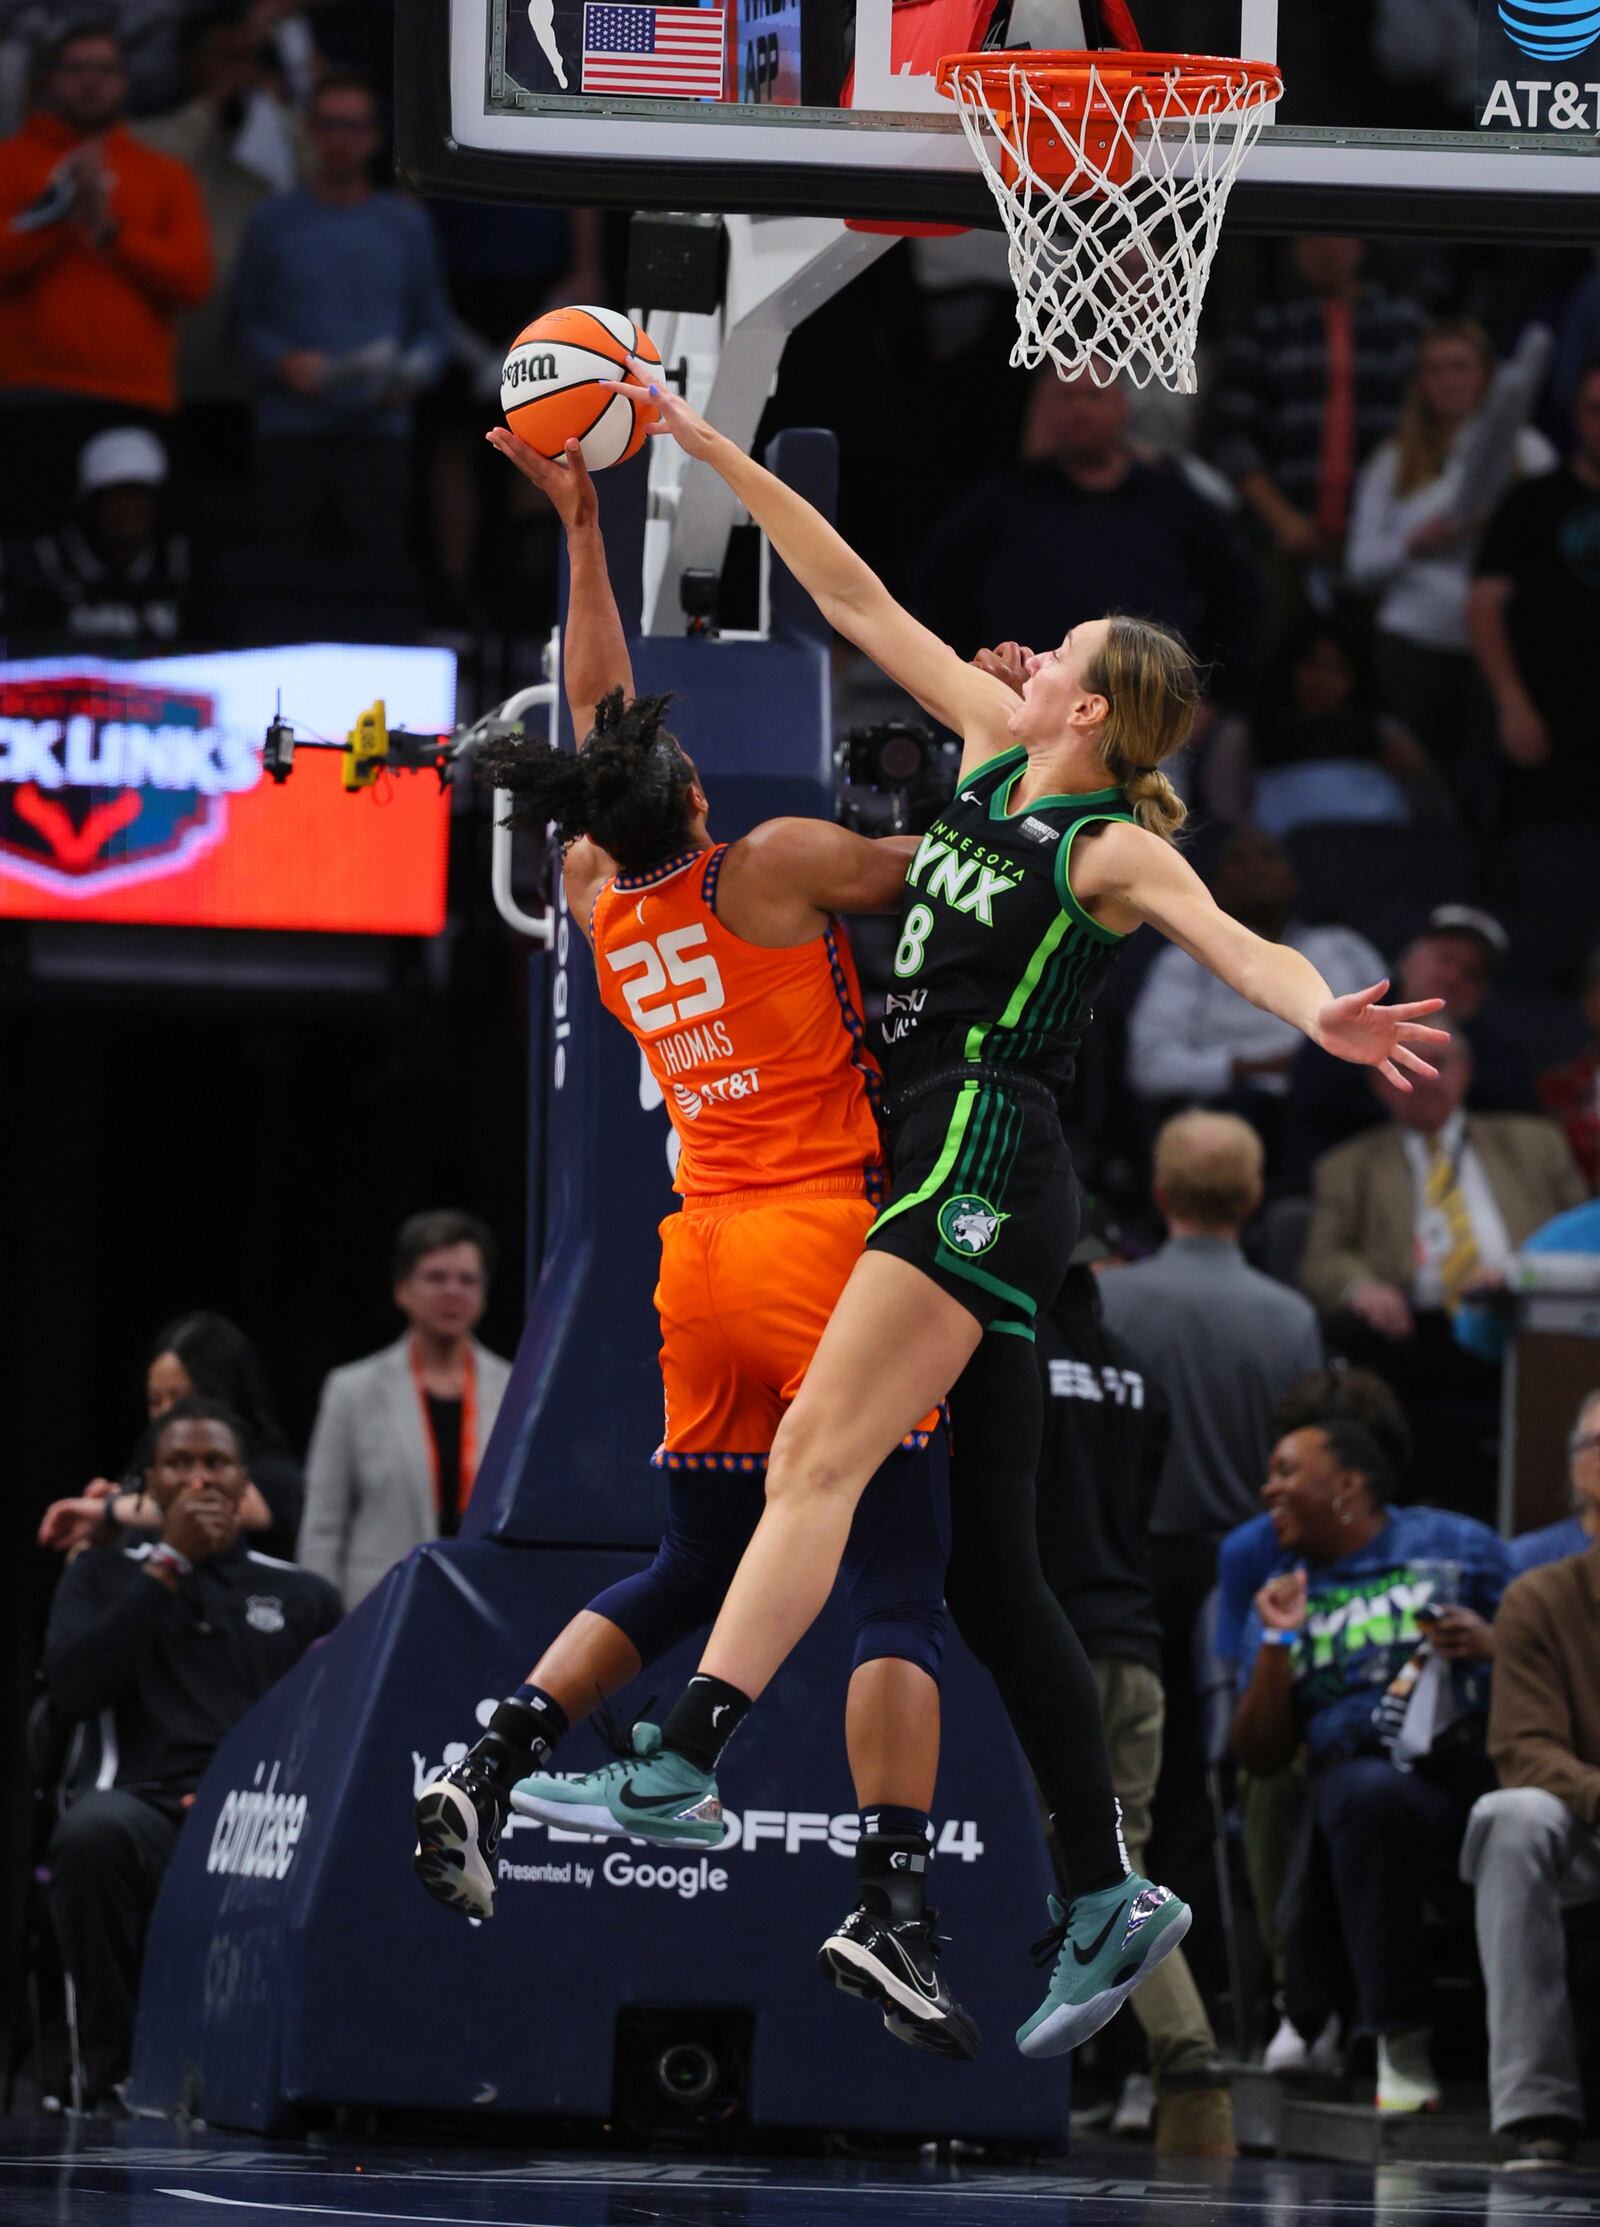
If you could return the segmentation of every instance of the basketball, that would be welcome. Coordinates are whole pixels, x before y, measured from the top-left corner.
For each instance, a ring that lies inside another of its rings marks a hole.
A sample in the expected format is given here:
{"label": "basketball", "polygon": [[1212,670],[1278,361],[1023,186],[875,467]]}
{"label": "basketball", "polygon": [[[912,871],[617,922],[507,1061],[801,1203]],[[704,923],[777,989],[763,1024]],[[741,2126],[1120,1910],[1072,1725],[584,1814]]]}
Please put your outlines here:
{"label": "basketball", "polygon": [[507,423],[516,435],[548,459],[560,458],[568,439],[577,439],[591,472],[624,461],[637,453],[658,413],[644,397],[607,392],[600,381],[630,377],[625,360],[631,353],[656,366],[661,360],[653,341],[627,316],[606,308],[583,304],[547,312],[525,327],[513,342],[502,367],[501,400]]}

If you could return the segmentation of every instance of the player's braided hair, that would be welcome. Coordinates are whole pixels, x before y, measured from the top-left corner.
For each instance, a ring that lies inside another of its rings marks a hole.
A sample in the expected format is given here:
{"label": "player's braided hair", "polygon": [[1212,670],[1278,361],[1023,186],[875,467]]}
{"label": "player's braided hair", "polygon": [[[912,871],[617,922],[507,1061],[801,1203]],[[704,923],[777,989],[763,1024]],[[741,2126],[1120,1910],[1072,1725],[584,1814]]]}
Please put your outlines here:
{"label": "player's braided hair", "polygon": [[509,825],[542,829],[553,822],[563,842],[587,835],[629,873],[646,872],[687,845],[690,825],[688,795],[696,780],[695,768],[663,721],[671,698],[665,694],[625,697],[617,687],[596,705],[594,730],[577,755],[522,741],[488,742],[476,755],[478,779],[510,793]]}

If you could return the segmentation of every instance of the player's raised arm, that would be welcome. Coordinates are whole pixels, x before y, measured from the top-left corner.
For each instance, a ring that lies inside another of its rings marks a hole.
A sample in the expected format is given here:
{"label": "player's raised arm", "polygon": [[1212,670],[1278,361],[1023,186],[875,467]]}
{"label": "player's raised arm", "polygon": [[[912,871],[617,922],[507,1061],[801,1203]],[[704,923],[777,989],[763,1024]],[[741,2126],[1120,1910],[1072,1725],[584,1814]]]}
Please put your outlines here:
{"label": "player's raised arm", "polygon": [[1296,1027],[1323,1050],[1349,1062],[1377,1067],[1398,1088],[1410,1090],[1409,1073],[1434,1074],[1421,1048],[1447,1041],[1447,1032],[1423,1024],[1423,1017],[1443,1008],[1439,998],[1394,1006],[1381,1005],[1387,980],[1337,999],[1312,963],[1289,945],[1267,941],[1221,910],[1200,878],[1171,844],[1138,826],[1118,825],[1105,828],[1072,862],[1073,894],[1119,932],[1146,921],[1253,1004]]}
{"label": "player's raised arm", "polygon": [[608,572],[596,490],[576,439],[567,442],[562,462],[548,460],[507,428],[496,427],[486,436],[491,446],[545,494],[563,523],[569,559],[569,596],[562,642],[561,664],[567,697],[579,748],[589,740],[598,703],[618,687],[627,698],[634,694],[634,681],[623,627]]}
{"label": "player's raised arm", "polygon": [[877,575],[810,503],[709,425],[640,360],[630,359],[635,375],[646,383],[663,421],[654,431],[670,434],[693,457],[708,464],[731,487],[788,568],[812,596],[824,618],[933,715],[966,740],[966,762],[975,762],[1012,746],[1007,722],[1015,708],[1015,695],[993,675],[967,663],[895,600]]}

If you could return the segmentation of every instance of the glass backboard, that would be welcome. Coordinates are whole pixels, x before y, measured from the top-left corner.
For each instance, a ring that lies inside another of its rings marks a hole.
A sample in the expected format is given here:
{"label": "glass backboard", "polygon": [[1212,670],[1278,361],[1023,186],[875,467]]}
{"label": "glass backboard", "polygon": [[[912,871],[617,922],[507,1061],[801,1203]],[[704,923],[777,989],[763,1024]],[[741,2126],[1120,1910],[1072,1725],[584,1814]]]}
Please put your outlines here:
{"label": "glass backboard", "polygon": [[[421,190],[614,206],[812,214],[991,224],[994,210],[932,69],[942,54],[992,44],[1044,47],[1084,43],[1077,0],[970,0],[412,0],[401,0],[397,54],[397,128],[402,171]],[[1243,228],[1333,228],[1475,237],[1600,237],[1600,0],[1288,0],[1127,0],[1144,48],[1279,61],[1287,91],[1246,163],[1227,220]]]}

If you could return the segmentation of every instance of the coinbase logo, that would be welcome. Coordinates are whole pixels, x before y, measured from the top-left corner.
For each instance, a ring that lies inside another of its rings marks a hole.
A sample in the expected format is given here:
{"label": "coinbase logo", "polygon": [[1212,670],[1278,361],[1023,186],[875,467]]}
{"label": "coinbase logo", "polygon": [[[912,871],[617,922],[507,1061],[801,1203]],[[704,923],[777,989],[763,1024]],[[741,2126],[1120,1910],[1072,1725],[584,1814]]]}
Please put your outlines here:
{"label": "coinbase logo", "polygon": [[1521,53],[1538,62],[1563,63],[1579,56],[1600,36],[1600,7],[1595,0],[1500,0],[1498,16],[1506,35]]}

